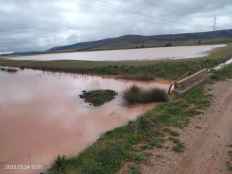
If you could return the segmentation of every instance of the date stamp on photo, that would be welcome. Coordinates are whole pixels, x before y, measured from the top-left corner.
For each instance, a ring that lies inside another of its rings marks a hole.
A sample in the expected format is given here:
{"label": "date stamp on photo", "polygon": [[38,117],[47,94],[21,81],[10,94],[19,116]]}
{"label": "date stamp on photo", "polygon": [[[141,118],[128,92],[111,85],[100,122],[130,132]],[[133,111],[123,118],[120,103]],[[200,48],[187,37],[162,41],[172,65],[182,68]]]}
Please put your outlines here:
{"label": "date stamp on photo", "polygon": [[44,169],[44,166],[40,164],[5,164],[3,167],[4,170],[40,170]]}

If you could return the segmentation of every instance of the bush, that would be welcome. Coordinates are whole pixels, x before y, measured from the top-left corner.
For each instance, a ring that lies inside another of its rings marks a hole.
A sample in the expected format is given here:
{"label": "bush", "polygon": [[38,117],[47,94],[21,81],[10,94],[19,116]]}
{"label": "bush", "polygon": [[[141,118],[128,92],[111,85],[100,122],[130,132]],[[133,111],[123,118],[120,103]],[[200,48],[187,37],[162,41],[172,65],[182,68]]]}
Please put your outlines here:
{"label": "bush", "polygon": [[85,102],[92,104],[94,106],[100,106],[114,99],[117,94],[115,91],[111,90],[94,90],[92,91],[83,91],[83,94],[80,95],[80,99],[81,98],[85,100]]}
{"label": "bush", "polygon": [[166,92],[164,90],[158,89],[143,90],[136,86],[133,86],[127,90],[124,94],[124,98],[127,102],[129,104],[148,103],[155,102],[164,102],[168,101],[168,96]]}
{"label": "bush", "polygon": [[65,156],[61,156],[59,155],[55,161],[53,165],[53,166],[56,170],[55,171],[56,174],[63,174],[64,173],[66,164],[66,160]]}

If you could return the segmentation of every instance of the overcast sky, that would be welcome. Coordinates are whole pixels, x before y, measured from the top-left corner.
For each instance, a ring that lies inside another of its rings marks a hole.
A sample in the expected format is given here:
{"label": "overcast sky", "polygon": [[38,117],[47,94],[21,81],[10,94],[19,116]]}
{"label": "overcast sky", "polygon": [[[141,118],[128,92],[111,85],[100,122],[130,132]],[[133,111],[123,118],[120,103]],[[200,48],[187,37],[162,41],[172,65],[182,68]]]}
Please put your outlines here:
{"label": "overcast sky", "polygon": [[212,30],[213,20],[214,16],[217,16],[217,23],[218,29],[232,28],[232,0],[0,0],[0,51],[22,51],[47,49],[54,46],[70,44],[82,41],[86,41],[100,39],[108,37],[115,37],[127,34],[138,34],[149,35],[186,32],[205,31]]}

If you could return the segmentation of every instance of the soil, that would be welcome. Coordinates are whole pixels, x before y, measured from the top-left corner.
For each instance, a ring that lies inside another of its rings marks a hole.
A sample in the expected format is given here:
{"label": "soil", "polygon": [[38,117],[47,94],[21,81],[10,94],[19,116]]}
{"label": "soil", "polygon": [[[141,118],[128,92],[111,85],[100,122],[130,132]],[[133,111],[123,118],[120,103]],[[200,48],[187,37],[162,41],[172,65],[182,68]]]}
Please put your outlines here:
{"label": "soil", "polygon": [[151,151],[152,156],[150,157],[149,161],[139,166],[142,174],[227,174],[232,173],[226,165],[228,163],[229,157],[228,153],[231,149],[232,139],[231,128],[232,130],[232,81],[225,81],[223,82],[219,82],[213,85],[210,91],[213,96],[213,100],[211,105],[207,111],[201,115],[194,117],[189,126],[183,129],[180,137],[181,141],[185,143],[186,148],[183,153],[176,153],[170,150],[164,149],[159,150],[155,149]]}

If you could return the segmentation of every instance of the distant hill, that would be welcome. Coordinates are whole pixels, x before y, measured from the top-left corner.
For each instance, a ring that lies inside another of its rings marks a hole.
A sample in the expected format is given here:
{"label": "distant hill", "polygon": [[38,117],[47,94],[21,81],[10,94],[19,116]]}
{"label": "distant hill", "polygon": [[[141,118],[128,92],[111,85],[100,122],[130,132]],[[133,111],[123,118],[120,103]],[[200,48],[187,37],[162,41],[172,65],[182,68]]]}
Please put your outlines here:
{"label": "distant hill", "polygon": [[232,29],[228,30],[222,30],[206,32],[192,33],[175,34],[159,35],[150,36],[134,35],[127,35],[115,38],[111,38],[94,41],[86,42],[82,42],[70,45],[57,47],[52,48],[47,51],[50,52],[61,52],[82,51],[105,50],[125,49],[136,48],[159,47],[170,46],[193,45],[210,44],[225,43],[232,42]]}

